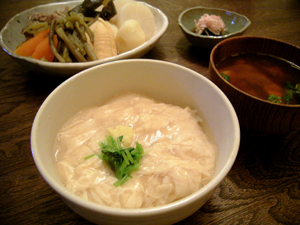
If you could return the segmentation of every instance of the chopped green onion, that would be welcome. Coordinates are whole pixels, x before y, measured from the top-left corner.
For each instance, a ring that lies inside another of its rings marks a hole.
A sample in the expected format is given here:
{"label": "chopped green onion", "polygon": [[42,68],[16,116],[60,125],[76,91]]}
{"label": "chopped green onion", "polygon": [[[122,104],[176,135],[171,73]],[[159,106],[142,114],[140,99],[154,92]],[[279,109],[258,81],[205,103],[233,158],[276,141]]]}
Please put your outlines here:
{"label": "chopped green onion", "polygon": [[275,95],[269,95],[267,99],[269,101],[275,103],[281,103],[282,102],[281,97],[279,97]]}
{"label": "chopped green onion", "polygon": [[290,82],[286,82],[286,88],[289,89],[294,89],[294,87]]}
{"label": "chopped green onion", "polygon": [[230,82],[230,76],[223,73],[220,73],[223,78],[229,82]]}
{"label": "chopped green onion", "polygon": [[299,98],[300,96],[300,85],[299,83],[295,85],[295,88],[290,82],[286,82],[285,87],[286,94],[283,94],[282,97],[274,95],[269,95],[267,99],[269,101],[276,103],[281,103],[290,104],[290,101],[294,98]]}
{"label": "chopped green onion", "polygon": [[127,181],[132,177],[130,173],[137,170],[142,165],[138,162],[144,155],[144,151],[142,145],[136,142],[136,148],[130,147],[123,149],[121,142],[124,136],[120,136],[115,140],[111,135],[107,135],[105,141],[99,143],[102,152],[99,154],[93,154],[86,157],[83,159],[88,159],[96,155],[101,159],[107,163],[108,163],[111,168],[115,173],[115,174],[118,179],[118,181],[114,183],[114,186],[117,187],[123,184]]}

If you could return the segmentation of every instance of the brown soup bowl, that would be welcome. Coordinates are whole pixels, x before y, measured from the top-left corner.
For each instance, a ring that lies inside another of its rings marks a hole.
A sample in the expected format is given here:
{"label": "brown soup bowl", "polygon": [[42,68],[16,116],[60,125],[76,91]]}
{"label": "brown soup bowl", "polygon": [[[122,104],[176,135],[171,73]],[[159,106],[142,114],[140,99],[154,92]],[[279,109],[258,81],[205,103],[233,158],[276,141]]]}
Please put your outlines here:
{"label": "brown soup bowl", "polygon": [[231,102],[237,114],[240,123],[241,129],[245,130],[250,133],[257,134],[283,134],[300,128],[300,105],[290,105],[274,103],[253,96],[235,87],[221,76],[216,67],[220,61],[230,56],[242,53],[259,53],[266,54],[284,59],[299,66],[300,64],[300,47],[278,40],[264,37],[246,36],[240,36],[227,39],[219,43],[212,49],[210,57],[209,70],[210,79],[224,92]]}

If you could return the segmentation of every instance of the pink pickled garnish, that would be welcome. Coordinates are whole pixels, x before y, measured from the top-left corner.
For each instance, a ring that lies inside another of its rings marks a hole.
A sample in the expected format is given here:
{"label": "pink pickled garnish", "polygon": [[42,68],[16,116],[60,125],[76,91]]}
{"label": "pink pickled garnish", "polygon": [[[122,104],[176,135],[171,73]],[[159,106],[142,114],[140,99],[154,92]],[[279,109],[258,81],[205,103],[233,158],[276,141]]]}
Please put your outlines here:
{"label": "pink pickled garnish", "polygon": [[[198,23],[195,19],[196,30],[194,31],[198,34],[200,34],[207,29],[215,35],[221,35],[225,33],[225,25],[223,21],[220,16],[204,14],[198,21]],[[207,35],[209,34],[206,31]]]}

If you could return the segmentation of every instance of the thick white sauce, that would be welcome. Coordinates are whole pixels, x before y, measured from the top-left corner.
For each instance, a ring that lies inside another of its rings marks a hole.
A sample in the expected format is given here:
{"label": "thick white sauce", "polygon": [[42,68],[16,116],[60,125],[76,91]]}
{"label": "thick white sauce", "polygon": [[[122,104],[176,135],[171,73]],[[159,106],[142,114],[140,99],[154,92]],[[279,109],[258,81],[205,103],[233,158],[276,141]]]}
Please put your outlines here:
{"label": "thick white sauce", "polygon": [[[208,139],[199,124],[199,119],[194,110],[157,102],[144,96],[134,93],[127,93],[116,97],[103,106],[84,109],[67,121],[58,133],[55,145],[55,154],[58,172],[67,189],[84,199],[108,206],[126,208],[143,208],[166,204],[187,196],[198,190],[210,181],[214,172],[217,155],[217,149]],[[96,156],[85,161],[84,157],[100,151],[98,143],[104,140],[109,128],[115,128],[118,124],[132,127],[134,131],[134,137],[131,145],[135,148],[135,141],[139,142],[147,153],[140,161],[141,165],[138,171],[131,173],[133,178],[117,188],[112,184],[117,181],[112,170]]]}

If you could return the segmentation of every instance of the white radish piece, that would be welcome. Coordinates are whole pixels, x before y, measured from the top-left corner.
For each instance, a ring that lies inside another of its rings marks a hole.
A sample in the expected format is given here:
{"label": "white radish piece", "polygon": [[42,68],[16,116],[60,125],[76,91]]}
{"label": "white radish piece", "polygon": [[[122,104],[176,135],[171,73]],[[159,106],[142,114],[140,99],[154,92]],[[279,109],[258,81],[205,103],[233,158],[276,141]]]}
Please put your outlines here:
{"label": "white radish piece", "polygon": [[122,26],[119,29],[117,33],[116,40],[116,44],[118,52],[121,53],[131,50],[139,46],[144,43],[146,39],[145,37],[145,33],[136,20],[131,19],[123,22]]}
{"label": "white radish piece", "polygon": [[92,46],[95,53],[98,58],[98,59],[102,59],[110,57],[117,55],[117,51],[114,34],[112,29],[110,25],[102,19],[100,17],[99,20],[90,26],[91,31],[94,33],[94,43]]}
{"label": "white radish piece", "polygon": [[128,3],[134,1],[132,0],[114,0],[114,4],[117,12],[117,15],[116,15],[112,18],[110,20],[111,23],[116,24],[116,20],[121,11],[122,7]]}
{"label": "white radish piece", "polygon": [[155,21],[153,13],[151,11],[148,6],[141,2],[137,2],[133,1],[123,6],[120,12],[117,17],[117,22],[116,24],[119,29],[123,23],[127,20],[132,19],[136,20],[145,33],[146,41],[150,39],[154,34],[155,28]]}

